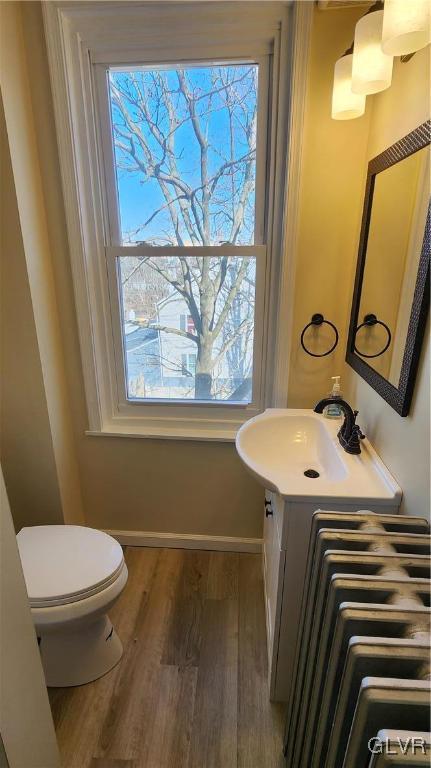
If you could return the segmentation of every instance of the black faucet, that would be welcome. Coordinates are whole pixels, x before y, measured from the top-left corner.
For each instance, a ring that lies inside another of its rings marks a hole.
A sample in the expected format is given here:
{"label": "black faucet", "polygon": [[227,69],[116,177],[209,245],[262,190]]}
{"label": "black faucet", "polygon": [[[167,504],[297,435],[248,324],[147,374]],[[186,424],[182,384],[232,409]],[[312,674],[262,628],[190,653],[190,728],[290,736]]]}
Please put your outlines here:
{"label": "black faucet", "polygon": [[319,401],[314,408],[314,412],[321,414],[326,406],[336,403],[340,408],[344,414],[344,421],[338,433],[338,438],[341,445],[345,451],[351,454],[361,454],[360,439],[364,438],[361,429],[356,423],[356,418],[359,411],[353,411],[350,405],[341,398],[329,397]]}

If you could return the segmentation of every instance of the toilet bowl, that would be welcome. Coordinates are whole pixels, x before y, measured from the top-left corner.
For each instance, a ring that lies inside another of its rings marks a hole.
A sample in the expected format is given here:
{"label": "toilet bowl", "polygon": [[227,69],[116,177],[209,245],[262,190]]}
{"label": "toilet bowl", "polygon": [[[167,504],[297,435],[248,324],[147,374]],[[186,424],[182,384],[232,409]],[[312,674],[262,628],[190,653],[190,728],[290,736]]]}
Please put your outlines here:
{"label": "toilet bowl", "polygon": [[113,668],[122,657],[122,644],[106,614],[126,585],[128,574],[120,544],[109,535],[91,528],[71,525],[49,525],[23,528],[16,536],[32,614],[36,630],[47,686],[52,687],[75,686],[93,681]]}

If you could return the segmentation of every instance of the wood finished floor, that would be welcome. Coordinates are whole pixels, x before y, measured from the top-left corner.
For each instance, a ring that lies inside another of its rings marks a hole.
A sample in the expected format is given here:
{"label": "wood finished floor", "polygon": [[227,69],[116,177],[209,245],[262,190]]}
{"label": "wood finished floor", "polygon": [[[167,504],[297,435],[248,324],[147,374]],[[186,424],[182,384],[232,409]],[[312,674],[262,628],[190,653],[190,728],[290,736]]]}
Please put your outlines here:
{"label": "wood finished floor", "polygon": [[283,707],[268,701],[266,642],[261,560],[259,555],[215,552],[127,547],[125,553],[129,574],[128,585],[109,615],[124,645],[123,658],[114,670],[93,683],[76,688],[50,689],[49,694],[64,768],[282,768]]}

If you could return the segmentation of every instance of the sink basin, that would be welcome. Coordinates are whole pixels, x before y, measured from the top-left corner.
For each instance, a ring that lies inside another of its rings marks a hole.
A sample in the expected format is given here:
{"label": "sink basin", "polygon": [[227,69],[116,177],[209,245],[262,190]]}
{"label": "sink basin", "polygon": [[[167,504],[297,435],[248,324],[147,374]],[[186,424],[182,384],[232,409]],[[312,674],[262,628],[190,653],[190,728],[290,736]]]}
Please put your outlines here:
{"label": "sink basin", "polygon": [[[342,419],[327,419],[311,410],[301,409],[267,409],[263,413],[248,421],[239,429],[236,440],[238,454],[248,469],[267,489],[275,491],[285,499],[304,501],[319,499],[327,503],[331,500],[362,503],[385,504],[393,500],[397,507],[400,503],[402,491],[366,438],[361,441],[361,455],[348,455],[339,444],[337,435]],[[311,477],[303,474],[311,469]]]}

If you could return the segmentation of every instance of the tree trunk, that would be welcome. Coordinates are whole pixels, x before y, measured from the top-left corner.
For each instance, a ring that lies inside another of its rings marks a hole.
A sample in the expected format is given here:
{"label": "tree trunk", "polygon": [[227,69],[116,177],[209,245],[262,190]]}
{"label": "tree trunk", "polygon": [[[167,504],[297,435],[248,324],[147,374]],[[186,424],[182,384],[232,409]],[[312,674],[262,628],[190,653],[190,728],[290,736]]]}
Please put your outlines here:
{"label": "tree trunk", "polygon": [[195,399],[202,400],[211,400],[212,378],[212,343],[207,339],[201,338],[198,350],[196,365],[195,382]]}

